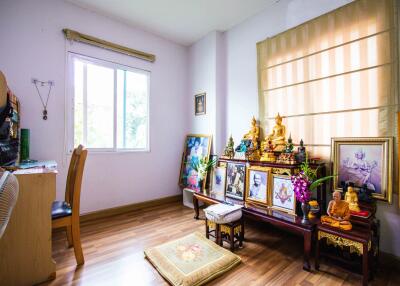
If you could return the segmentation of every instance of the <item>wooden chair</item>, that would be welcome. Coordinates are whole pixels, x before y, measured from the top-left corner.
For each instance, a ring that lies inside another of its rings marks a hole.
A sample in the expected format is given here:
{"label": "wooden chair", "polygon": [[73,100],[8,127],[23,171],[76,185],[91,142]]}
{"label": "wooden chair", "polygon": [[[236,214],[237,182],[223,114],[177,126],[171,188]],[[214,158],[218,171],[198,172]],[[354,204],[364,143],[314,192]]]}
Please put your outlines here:
{"label": "wooden chair", "polygon": [[74,246],[75,257],[78,265],[84,264],[84,258],[81,245],[80,236],[80,197],[82,180],[84,167],[87,155],[87,150],[80,144],[73,152],[68,171],[65,194],[65,201],[55,201],[52,206],[52,229],[64,227],[66,228],[68,244],[69,247]]}

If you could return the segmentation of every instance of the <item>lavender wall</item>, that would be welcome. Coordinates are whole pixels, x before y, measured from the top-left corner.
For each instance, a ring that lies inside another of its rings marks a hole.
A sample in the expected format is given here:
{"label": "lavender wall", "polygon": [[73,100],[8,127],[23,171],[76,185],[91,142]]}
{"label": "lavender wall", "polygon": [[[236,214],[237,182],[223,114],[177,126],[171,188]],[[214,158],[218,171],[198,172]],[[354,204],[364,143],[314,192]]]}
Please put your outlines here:
{"label": "lavender wall", "polygon": [[[226,55],[215,58],[207,56],[211,49],[215,49],[216,46],[204,47],[201,51],[197,51],[195,57],[191,57],[191,63],[199,60],[216,63],[217,74],[209,80],[224,84],[220,91],[216,96],[216,102],[223,102],[224,110],[221,114],[217,114],[220,127],[225,132],[217,131],[217,135],[223,136],[219,140],[224,143],[231,133],[237,145],[244,133],[249,130],[251,117],[258,114],[257,60],[256,49],[256,43],[267,38],[341,6],[351,2],[351,0],[282,0],[265,10],[222,34],[222,40],[215,44],[220,53]],[[398,206],[398,186],[394,186],[394,198],[392,206],[385,203],[378,202],[378,211],[377,215],[381,222],[381,250],[400,257],[400,218]],[[197,78],[207,79],[205,73],[197,72]],[[197,48],[202,39],[191,47],[191,51]],[[220,155],[221,149],[217,147],[216,152]],[[210,84],[205,80],[205,85]],[[194,66],[190,65],[191,71]]]}
{"label": "lavender wall", "polygon": [[[5,73],[10,87],[20,99],[22,108],[22,128],[31,128],[31,158],[43,160],[56,160],[59,165],[59,174],[57,178],[57,199],[63,199],[67,169],[70,158],[65,152],[65,107],[66,51],[70,50],[92,56],[151,71],[150,126],[151,151],[146,153],[97,154],[90,152],[87,160],[81,202],[83,213],[179,194],[180,190],[177,185],[183,141],[188,129],[186,111],[188,104],[187,90],[188,58],[188,49],[182,46],[91,12],[60,0],[23,1],[19,0],[2,0],[0,4],[0,69]],[[133,48],[155,54],[157,58],[155,63],[149,63],[119,54],[77,43],[71,45],[65,41],[61,29],[69,28]],[[32,77],[44,80],[52,79],[56,82],[49,103],[49,118],[46,122],[41,119],[42,107],[34,86],[30,82]]]}

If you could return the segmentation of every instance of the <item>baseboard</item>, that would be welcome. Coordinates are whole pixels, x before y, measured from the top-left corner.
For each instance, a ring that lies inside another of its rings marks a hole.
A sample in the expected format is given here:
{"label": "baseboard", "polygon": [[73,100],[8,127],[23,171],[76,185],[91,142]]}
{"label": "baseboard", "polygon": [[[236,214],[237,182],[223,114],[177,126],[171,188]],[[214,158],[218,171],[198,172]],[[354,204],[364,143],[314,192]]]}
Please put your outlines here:
{"label": "baseboard", "polygon": [[182,201],[182,194],[178,195],[172,196],[151,200],[138,203],[111,208],[92,212],[80,215],[80,222],[84,222],[103,218],[121,214],[140,209],[150,207],[156,206],[167,203]]}

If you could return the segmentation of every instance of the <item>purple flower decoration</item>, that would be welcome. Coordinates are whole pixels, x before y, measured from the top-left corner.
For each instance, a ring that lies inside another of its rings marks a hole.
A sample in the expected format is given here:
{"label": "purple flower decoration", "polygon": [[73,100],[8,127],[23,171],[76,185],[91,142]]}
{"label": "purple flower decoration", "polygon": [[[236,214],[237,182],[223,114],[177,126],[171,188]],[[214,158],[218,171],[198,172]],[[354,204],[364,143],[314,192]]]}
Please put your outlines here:
{"label": "purple flower decoration", "polygon": [[312,193],[309,188],[311,184],[311,183],[308,179],[304,174],[305,173],[301,171],[299,174],[291,176],[291,180],[294,188],[295,195],[297,200],[303,203],[310,201]]}

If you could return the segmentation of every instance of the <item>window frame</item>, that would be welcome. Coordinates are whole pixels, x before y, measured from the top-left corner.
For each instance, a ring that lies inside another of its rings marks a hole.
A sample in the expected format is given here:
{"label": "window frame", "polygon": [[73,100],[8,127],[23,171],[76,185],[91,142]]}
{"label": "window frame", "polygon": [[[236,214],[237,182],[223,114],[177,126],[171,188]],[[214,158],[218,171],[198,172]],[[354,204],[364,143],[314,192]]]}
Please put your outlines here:
{"label": "window frame", "polygon": [[[94,148],[86,147],[90,152],[97,153],[111,154],[120,153],[131,153],[138,152],[145,153],[150,152],[150,107],[151,85],[151,72],[147,70],[136,68],[118,63],[97,58],[80,54],[74,52],[68,51],[66,57],[67,80],[66,81],[66,136],[66,150],[67,154],[72,154],[74,147],[75,134],[74,131],[75,111],[74,78],[74,60],[76,59],[87,64],[94,64],[113,69],[114,73],[114,88],[113,133],[113,148]],[[118,148],[117,145],[118,124],[117,120],[118,116],[117,107],[117,69],[143,74],[147,76],[147,146],[144,148]],[[86,142],[82,142],[81,145],[86,145]],[[83,126],[85,130],[88,126]],[[86,85],[86,81],[84,81],[84,85]],[[87,113],[85,109],[83,113]],[[84,100],[86,98],[84,94]]]}

